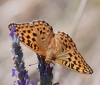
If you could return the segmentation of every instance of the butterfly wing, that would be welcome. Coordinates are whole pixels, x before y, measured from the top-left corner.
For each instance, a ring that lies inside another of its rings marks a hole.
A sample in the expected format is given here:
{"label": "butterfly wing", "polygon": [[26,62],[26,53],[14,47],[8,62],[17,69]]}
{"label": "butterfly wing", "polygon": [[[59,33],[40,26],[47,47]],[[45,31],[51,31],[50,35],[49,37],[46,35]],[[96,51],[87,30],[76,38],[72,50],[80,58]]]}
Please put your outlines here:
{"label": "butterfly wing", "polygon": [[60,49],[56,51],[55,55],[56,57],[54,61],[65,67],[70,69],[74,71],[76,71],[80,73],[87,74],[92,74],[93,72],[93,70],[91,68],[85,61],[81,55],[77,50],[76,46],[72,40],[69,36],[62,32],[58,32],[55,36],[56,40],[56,43],[58,43],[58,48]]}
{"label": "butterfly wing", "polygon": [[87,74],[92,74],[93,72],[93,71],[89,65],[87,64],[81,55],[77,50],[69,50],[71,51],[63,52],[57,56],[56,60],[54,61],[65,67],[69,69],[80,73]]}
{"label": "butterfly wing", "polygon": [[46,53],[46,49],[47,49],[51,39],[53,35],[53,30],[51,26],[47,23],[44,21],[39,21],[41,20],[37,21],[33,21],[29,23],[24,23],[20,24],[12,23],[8,25],[10,26],[8,26],[11,31],[12,27],[16,27],[15,33],[19,35],[20,37],[20,41],[29,48],[35,52],[43,56],[46,56],[45,51]]}
{"label": "butterfly wing", "polygon": [[[38,35],[38,38],[40,38],[42,42],[42,45],[40,46],[43,46],[45,50],[45,52],[46,52],[51,41],[54,34],[53,32],[53,28],[47,23],[44,21],[36,21],[38,22],[34,21],[36,22],[33,21],[33,24],[35,24],[36,29],[37,27],[36,31]],[[36,24],[39,23],[39,25]]]}

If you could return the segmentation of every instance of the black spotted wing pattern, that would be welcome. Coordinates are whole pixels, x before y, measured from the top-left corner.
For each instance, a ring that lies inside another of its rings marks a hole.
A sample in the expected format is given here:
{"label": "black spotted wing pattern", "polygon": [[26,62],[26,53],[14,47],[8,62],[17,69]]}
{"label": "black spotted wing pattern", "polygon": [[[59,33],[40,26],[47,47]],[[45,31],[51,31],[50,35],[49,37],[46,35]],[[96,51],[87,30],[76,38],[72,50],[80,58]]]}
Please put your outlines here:
{"label": "black spotted wing pattern", "polygon": [[19,24],[13,23],[9,24],[9,26],[8,26],[11,31],[11,29],[14,25],[16,28],[15,33],[17,33],[20,37],[20,41],[29,48],[39,54],[43,56],[46,56],[46,53],[45,55],[48,46],[50,42],[53,35],[53,30],[51,26],[47,23],[44,21],[38,20],[40,21],[33,21],[29,23],[23,23]]}
{"label": "black spotted wing pattern", "polygon": [[60,46],[61,52],[57,53],[55,54],[57,54],[56,57],[55,62],[56,62],[65,67],[78,72],[80,73],[87,74],[92,74],[93,72],[93,70],[91,68],[85,61],[81,55],[77,50],[76,46],[72,39],[70,38],[68,34],[66,34],[63,32],[59,32],[55,35],[56,37],[55,38],[59,41],[56,41],[60,43],[59,44],[58,46]]}
{"label": "black spotted wing pattern", "polygon": [[[79,52],[78,52],[75,44],[68,34],[66,34],[63,32],[59,32],[55,34],[54,35],[52,27],[47,23],[47,22],[39,20],[40,21],[33,21],[29,23],[23,23],[19,24],[13,23],[9,24],[9,26],[8,26],[10,30],[14,27],[16,27],[15,33],[19,35],[20,37],[20,41],[29,48],[35,52],[41,55],[47,57],[45,58],[51,62],[51,60],[53,60],[61,65],[74,71],[76,71],[80,73],[87,74],[92,74],[93,72],[93,70],[91,68],[85,61]],[[48,55],[52,56],[51,59]]]}

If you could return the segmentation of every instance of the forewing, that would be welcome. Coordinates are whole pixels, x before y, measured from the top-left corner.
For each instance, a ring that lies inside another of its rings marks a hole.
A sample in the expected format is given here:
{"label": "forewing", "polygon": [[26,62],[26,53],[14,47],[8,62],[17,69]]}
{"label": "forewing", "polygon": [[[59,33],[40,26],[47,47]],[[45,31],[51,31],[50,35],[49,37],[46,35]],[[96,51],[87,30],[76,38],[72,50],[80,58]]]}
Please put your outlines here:
{"label": "forewing", "polygon": [[55,34],[56,47],[55,51],[56,49],[55,55],[56,59],[55,57],[55,62],[56,62],[65,67],[78,72],[80,73],[89,74],[93,73],[93,71],[90,67],[84,60],[80,53],[78,52],[75,44],[71,38],[70,38],[68,34],[66,34],[63,32],[57,32],[59,33]]}
{"label": "forewing", "polygon": [[91,68],[85,61],[81,55],[77,50],[68,50],[70,51],[63,52],[58,55],[55,60],[55,62],[59,63],[60,65],[70,69],[71,70],[81,73],[86,74],[92,74],[93,72],[93,70]]}
{"label": "forewing", "polygon": [[24,23],[20,24],[12,23],[8,25],[10,26],[8,26],[11,31],[12,27],[16,27],[15,33],[19,35],[20,35],[20,41],[29,48],[35,52],[43,56],[46,56],[46,52],[45,54],[47,47],[48,49],[48,46],[53,35],[53,31],[51,26],[47,23],[44,21],[39,21],[41,20],[37,21],[33,21],[29,23]]}
{"label": "forewing", "polygon": [[47,22],[43,21],[33,21],[34,26],[35,25],[37,33],[39,38],[41,38],[42,44],[42,45],[44,48],[46,52],[51,41],[54,34],[53,31],[53,29]]}

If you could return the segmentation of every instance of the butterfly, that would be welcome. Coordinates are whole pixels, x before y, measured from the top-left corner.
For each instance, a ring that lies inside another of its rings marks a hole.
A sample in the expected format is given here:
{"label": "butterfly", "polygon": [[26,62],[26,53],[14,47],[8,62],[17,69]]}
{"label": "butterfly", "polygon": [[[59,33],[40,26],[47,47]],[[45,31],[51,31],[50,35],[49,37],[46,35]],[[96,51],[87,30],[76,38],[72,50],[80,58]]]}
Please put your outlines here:
{"label": "butterfly", "polygon": [[81,55],[78,51],[75,44],[72,39],[69,35],[63,32],[59,32],[59,31],[56,33],[53,32],[53,28],[46,22],[41,20],[36,20],[38,21],[33,21],[29,23],[10,23],[8,26],[9,30],[11,30],[14,26],[15,28],[15,33],[19,35],[20,36],[20,40],[22,43],[33,51],[40,55],[45,57],[45,60],[47,64],[49,64],[53,61],[52,60],[64,67],[77,72],[85,74],[92,74],[93,72],[93,70],[91,68],[85,61]]}

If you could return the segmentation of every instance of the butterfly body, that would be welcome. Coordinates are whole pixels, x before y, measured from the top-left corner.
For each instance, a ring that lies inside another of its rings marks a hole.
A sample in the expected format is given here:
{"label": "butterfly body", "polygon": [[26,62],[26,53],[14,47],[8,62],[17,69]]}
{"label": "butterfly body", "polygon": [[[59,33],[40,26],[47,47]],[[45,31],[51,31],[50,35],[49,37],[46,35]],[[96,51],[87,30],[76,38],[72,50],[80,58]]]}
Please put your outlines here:
{"label": "butterfly body", "polygon": [[91,68],[85,61],[81,55],[78,51],[75,44],[68,34],[66,34],[63,32],[54,33],[53,30],[53,29],[47,22],[43,21],[33,21],[29,23],[20,24],[12,23],[8,25],[10,26],[8,26],[11,31],[12,27],[16,27],[15,33],[19,35],[20,37],[20,41],[26,46],[35,52],[41,55],[42,56],[46,57],[45,58],[46,63],[48,63],[48,64],[52,62],[52,60],[53,60],[62,66],[63,66],[77,72],[85,74],[92,74],[93,72],[93,70]]}

